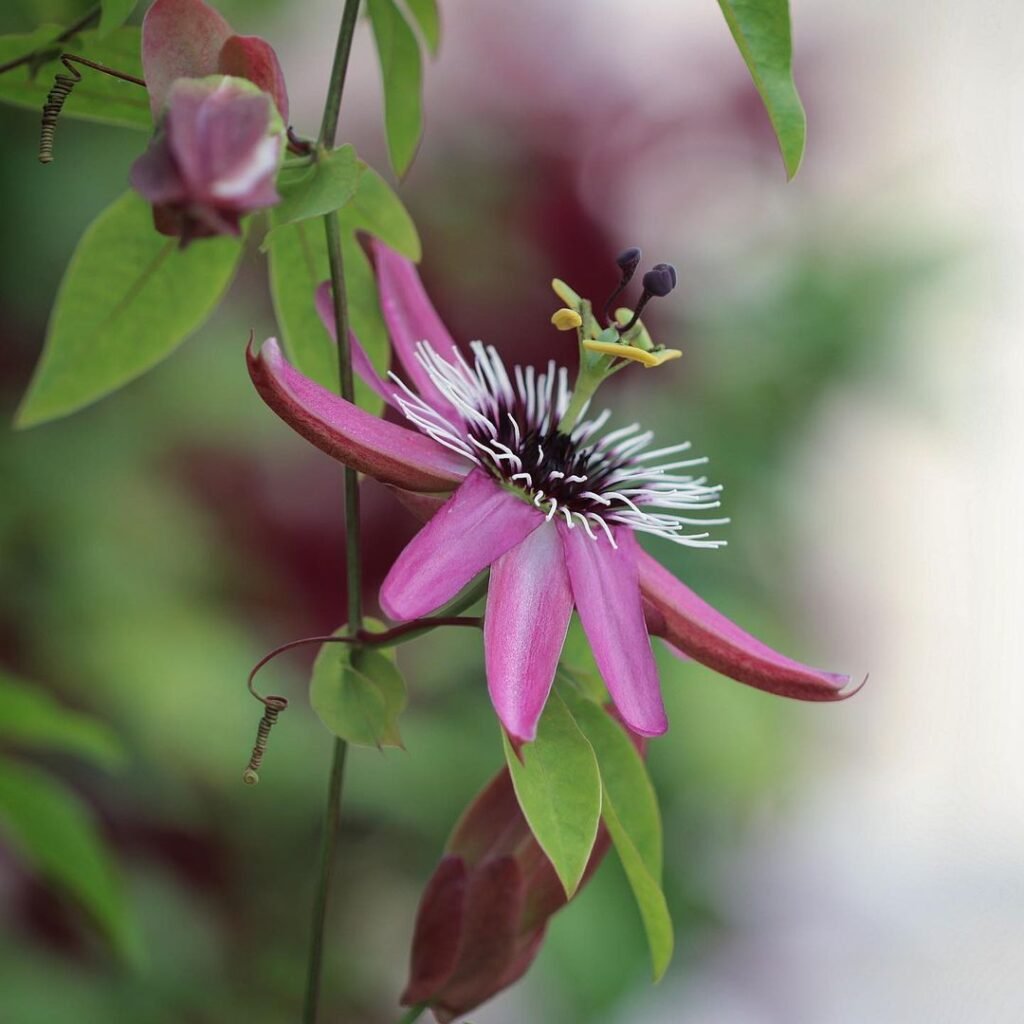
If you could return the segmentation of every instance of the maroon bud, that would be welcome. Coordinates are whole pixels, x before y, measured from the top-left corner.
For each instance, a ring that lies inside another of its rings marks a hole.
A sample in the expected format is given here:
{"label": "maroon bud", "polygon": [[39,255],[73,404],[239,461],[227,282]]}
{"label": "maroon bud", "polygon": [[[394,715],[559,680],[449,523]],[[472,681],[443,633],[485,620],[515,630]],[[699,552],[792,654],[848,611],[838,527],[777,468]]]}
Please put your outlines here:
{"label": "maroon bud", "polygon": [[[456,825],[442,859],[423,894],[417,916],[412,947],[409,981],[402,997],[402,1005],[429,1004],[441,1024],[468,1013],[523,976],[540,950],[549,918],[568,902],[553,866],[533,836],[519,806],[507,767],[477,796]],[[611,842],[603,824],[599,830],[580,888],[599,866]],[[642,739],[631,735],[642,752]]]}
{"label": "maroon bud", "polygon": [[161,233],[181,237],[183,246],[194,238],[240,233],[239,219],[248,213],[280,201],[274,183],[283,147],[282,125],[269,95],[243,80],[218,76],[204,79],[182,79],[175,82],[168,93],[166,114],[147,151],[134,163],[130,176],[132,186],[153,205],[155,226]]}
{"label": "maroon bud", "polygon": [[204,0],[154,0],[144,18],[142,28],[142,63],[154,119],[160,116],[174,83],[181,78],[202,78],[219,73],[247,79],[272,96],[282,118],[288,120],[288,100],[283,75],[275,52],[268,42],[259,37],[237,35],[225,19]]}

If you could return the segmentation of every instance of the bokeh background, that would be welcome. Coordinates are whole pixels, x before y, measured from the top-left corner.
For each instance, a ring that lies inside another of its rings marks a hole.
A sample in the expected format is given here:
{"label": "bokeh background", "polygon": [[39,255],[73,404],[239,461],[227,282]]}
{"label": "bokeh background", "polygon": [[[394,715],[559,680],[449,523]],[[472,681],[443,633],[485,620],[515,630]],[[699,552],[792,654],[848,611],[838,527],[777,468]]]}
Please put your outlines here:
{"label": "bokeh background", "polygon": [[[457,338],[491,340],[513,361],[574,358],[549,321],[553,274],[598,300],[614,282],[613,254],[628,244],[680,267],[681,288],[647,318],[659,339],[686,352],[660,374],[624,373],[609,392],[622,423],[637,415],[666,438],[691,437],[725,487],[729,546],[719,552],[656,550],[673,569],[745,626],[798,658],[871,678],[853,702],[806,707],[771,698],[659,653],[672,730],[649,749],[665,819],[667,892],[679,935],[670,975],[652,989],[640,922],[615,857],[553,925],[527,981],[472,1016],[472,1021],[818,1024],[846,1022],[1017,1022],[1024,1018],[1024,699],[1020,688],[1022,288],[1024,217],[1019,41],[1024,19],[1016,0],[794,3],[797,79],[809,112],[809,149],[799,178],[787,186],[763,109],[711,0],[442,2],[444,34],[440,59],[427,69],[427,137],[401,191],[423,234],[425,280]],[[274,332],[262,265],[254,253],[222,309],[156,372],[73,418],[24,433],[0,430],[0,667],[109,724],[129,753],[118,771],[75,758],[5,751],[57,775],[91,807],[116,860],[142,953],[130,964],[114,954],[83,911],[0,840],[0,1021],[18,1023],[293,1021],[300,998],[330,739],[302,703],[308,657],[279,660],[266,681],[297,698],[274,735],[259,788],[239,781],[260,711],[243,689],[248,666],[278,642],[332,629],[344,619],[340,469],[284,429],[254,395],[241,363],[247,331]],[[460,810],[502,761],[477,642],[462,635],[421,640],[401,650],[412,698],[402,726],[408,751],[351,753],[327,965],[324,1021],[395,1021],[417,897]],[[35,163],[36,118],[0,107],[0,418],[8,423],[38,354],[51,301],[76,237],[120,191],[143,141],[136,133],[63,122],[55,164]],[[340,4],[227,0],[219,6],[241,32],[265,34],[281,53],[299,130],[315,132]],[[367,26],[360,26],[340,135],[383,169],[377,74]],[[386,493],[367,485],[368,596],[415,526]],[[0,10],[0,31],[71,19],[84,3],[14,0]]]}

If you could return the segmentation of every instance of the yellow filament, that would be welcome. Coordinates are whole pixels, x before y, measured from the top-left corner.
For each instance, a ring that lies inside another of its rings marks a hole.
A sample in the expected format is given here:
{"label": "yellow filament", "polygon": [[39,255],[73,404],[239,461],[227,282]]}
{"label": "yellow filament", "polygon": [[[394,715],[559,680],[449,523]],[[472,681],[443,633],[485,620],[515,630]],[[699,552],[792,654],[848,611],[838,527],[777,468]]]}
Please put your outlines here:
{"label": "yellow filament", "polygon": [[668,361],[681,357],[681,350],[663,349],[656,351],[647,351],[630,345],[617,342],[605,342],[590,340],[583,340],[583,347],[588,350],[613,357],[637,361],[647,368],[657,367]]}

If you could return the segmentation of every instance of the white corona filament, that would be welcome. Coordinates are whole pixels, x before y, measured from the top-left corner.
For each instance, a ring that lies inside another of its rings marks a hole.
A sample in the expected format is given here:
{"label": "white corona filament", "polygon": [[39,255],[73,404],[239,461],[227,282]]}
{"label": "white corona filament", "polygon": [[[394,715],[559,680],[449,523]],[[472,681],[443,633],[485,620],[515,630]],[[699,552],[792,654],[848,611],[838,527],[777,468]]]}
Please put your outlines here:
{"label": "white corona filament", "polygon": [[[424,340],[416,345],[416,357],[449,407],[438,410],[414,392],[396,374],[389,375],[400,389],[394,396],[406,418],[426,435],[518,489],[550,521],[560,514],[569,529],[580,527],[594,541],[602,532],[615,547],[612,526],[623,526],[693,547],[716,548],[727,542],[689,528],[725,525],[727,518],[692,518],[679,512],[706,512],[720,507],[720,485],[710,485],[705,477],[676,472],[705,464],[706,458],[672,459],[691,448],[689,441],[651,450],[654,434],[635,423],[600,435],[611,414],[608,410],[577,424],[566,439],[556,437],[556,429],[571,400],[566,369],[549,362],[546,372],[515,366],[511,378],[495,349],[478,341],[470,344],[475,363],[471,366],[454,345],[450,362]],[[551,465],[543,444],[564,446],[567,440],[572,450],[564,465]]]}

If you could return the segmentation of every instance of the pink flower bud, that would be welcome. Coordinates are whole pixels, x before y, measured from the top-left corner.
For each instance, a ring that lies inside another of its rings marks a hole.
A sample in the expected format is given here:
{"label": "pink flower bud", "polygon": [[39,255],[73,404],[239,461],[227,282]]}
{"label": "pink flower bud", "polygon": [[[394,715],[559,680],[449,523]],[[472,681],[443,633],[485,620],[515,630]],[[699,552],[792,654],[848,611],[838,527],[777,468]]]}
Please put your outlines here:
{"label": "pink flower bud", "polygon": [[[444,855],[421,897],[413,938],[409,981],[401,999],[404,1006],[427,1002],[441,1024],[469,1012],[523,976],[540,949],[549,917],[568,902],[554,869],[533,836],[519,806],[508,771],[505,767],[474,800],[453,830]],[[611,842],[602,824],[581,883],[581,888],[597,869]],[[641,750],[643,741],[631,735]]]}
{"label": "pink flower bud", "polygon": [[165,116],[148,149],[133,165],[130,177],[132,186],[153,205],[155,227],[163,234],[181,237],[183,246],[195,238],[239,233],[241,216],[280,201],[274,182],[283,149],[283,127],[270,96],[244,80],[222,76],[203,79],[179,79],[170,87]]}

